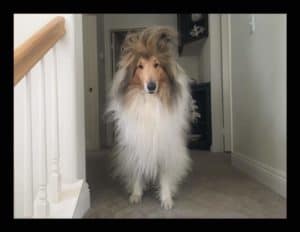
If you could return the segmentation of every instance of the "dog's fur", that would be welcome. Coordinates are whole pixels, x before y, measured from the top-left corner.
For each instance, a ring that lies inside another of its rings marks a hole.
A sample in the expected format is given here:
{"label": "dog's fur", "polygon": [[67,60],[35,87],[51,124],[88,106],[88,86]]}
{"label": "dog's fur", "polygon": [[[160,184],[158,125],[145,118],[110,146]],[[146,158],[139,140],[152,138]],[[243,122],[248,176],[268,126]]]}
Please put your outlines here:
{"label": "dog's fur", "polygon": [[[188,172],[190,165],[190,160],[186,146],[186,139],[189,128],[190,112],[190,103],[191,97],[189,92],[188,79],[184,71],[176,61],[177,32],[171,28],[167,27],[153,26],[139,32],[128,34],[124,42],[118,71],[115,75],[109,98],[107,112],[115,123],[117,145],[114,160],[116,176],[122,177],[130,194],[130,201],[134,203],[140,201],[146,184],[157,180],[159,184],[159,195],[162,207],[166,209],[173,208],[173,198],[179,183]],[[156,90],[151,95],[147,90],[147,84],[150,80],[156,83]]]}

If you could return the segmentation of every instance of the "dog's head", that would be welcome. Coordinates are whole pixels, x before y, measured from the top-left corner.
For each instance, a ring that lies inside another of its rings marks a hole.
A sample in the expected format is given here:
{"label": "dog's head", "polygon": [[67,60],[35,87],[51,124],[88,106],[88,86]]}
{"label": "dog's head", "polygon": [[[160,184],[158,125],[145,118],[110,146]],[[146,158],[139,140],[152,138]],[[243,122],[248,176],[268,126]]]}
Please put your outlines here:
{"label": "dog's head", "polygon": [[176,86],[176,82],[174,78],[174,68],[177,45],[177,32],[173,28],[160,26],[153,26],[139,32],[133,33],[129,33],[126,37],[123,43],[121,57],[119,65],[119,68],[126,68],[126,75],[120,86],[120,92],[125,93],[133,88],[141,90],[148,94],[157,94],[161,96],[172,94],[170,90]]}

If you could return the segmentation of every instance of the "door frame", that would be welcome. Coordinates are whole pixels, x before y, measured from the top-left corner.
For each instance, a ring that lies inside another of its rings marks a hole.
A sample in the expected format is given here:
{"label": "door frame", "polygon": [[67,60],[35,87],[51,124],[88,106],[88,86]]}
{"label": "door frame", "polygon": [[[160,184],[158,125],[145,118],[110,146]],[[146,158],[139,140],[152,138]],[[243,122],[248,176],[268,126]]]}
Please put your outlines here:
{"label": "door frame", "polygon": [[221,39],[221,25],[220,14],[209,14],[209,50],[210,50],[209,54],[211,91],[211,118],[212,138],[212,142],[210,150],[212,152],[224,152],[223,123],[223,107],[222,84],[222,72]]}
{"label": "door frame", "polygon": [[221,14],[221,38],[222,46],[221,44],[222,54],[222,78],[223,110],[224,132],[223,130],[224,136],[224,152],[233,152],[233,131],[232,124],[233,126],[232,119],[232,83],[231,60],[231,23],[230,14]]}
{"label": "door frame", "polygon": [[94,14],[82,14],[83,39],[84,71],[84,84],[85,106],[85,127],[86,151],[99,151],[102,138],[100,136],[100,114],[101,112],[99,108],[101,107],[99,103],[99,74],[98,55],[97,50],[98,46],[97,23],[97,16]]}
{"label": "door frame", "polygon": [[209,36],[210,50],[210,69],[211,91],[212,139],[211,152],[233,152],[233,141],[232,136],[233,132],[232,127],[232,101],[231,78],[231,44],[230,21],[230,14],[209,14],[209,28],[210,32]]}

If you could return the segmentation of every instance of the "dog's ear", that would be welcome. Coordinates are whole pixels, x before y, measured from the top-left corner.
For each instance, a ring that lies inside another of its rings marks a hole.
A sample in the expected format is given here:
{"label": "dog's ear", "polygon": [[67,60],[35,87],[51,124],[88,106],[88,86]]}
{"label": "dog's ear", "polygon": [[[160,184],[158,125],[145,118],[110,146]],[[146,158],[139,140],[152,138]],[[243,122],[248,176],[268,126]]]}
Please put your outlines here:
{"label": "dog's ear", "polygon": [[128,32],[121,46],[121,55],[125,55],[133,51],[133,49],[134,49],[139,38],[139,36],[137,32]]}
{"label": "dog's ear", "polygon": [[139,47],[139,33],[137,32],[128,32],[121,46],[121,49],[120,60],[118,64],[119,69],[120,68],[125,66],[127,67],[134,61],[135,55],[136,54]]}
{"label": "dog's ear", "polygon": [[170,27],[159,27],[157,31],[157,47],[158,51],[163,52],[175,49],[178,43],[178,34],[176,30]]}

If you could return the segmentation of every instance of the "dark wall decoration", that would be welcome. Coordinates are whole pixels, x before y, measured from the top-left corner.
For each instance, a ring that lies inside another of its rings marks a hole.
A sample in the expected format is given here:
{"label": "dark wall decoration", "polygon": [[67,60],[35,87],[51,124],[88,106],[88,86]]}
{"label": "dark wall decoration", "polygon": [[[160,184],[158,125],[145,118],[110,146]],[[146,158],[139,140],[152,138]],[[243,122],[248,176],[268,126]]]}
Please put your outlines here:
{"label": "dark wall decoration", "polygon": [[200,14],[178,14],[178,20],[179,42],[179,54],[181,54],[183,47],[187,44],[208,37],[208,14],[202,14],[198,13]]}

